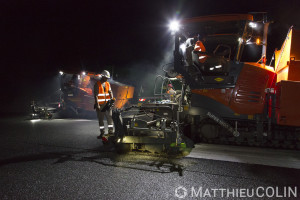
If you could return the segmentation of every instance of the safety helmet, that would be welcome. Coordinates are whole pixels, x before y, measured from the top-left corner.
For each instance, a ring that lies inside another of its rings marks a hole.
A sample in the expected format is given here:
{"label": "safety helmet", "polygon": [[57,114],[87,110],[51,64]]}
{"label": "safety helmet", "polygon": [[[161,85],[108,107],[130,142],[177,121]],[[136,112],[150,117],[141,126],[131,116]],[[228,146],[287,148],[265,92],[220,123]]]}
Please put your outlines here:
{"label": "safety helmet", "polygon": [[109,80],[110,76],[110,75],[109,71],[105,70],[104,70],[101,75],[104,77],[108,78]]}

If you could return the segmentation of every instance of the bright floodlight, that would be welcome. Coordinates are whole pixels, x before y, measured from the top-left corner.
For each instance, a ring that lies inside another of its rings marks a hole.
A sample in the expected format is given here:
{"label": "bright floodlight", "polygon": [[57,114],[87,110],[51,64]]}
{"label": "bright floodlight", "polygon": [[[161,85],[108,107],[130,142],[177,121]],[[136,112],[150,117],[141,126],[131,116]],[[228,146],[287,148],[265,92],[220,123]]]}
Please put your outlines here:
{"label": "bright floodlight", "polygon": [[84,71],[83,70],[82,75],[86,75],[86,72]]}
{"label": "bright floodlight", "polygon": [[172,21],[169,25],[169,29],[173,32],[175,32],[179,31],[180,25],[178,21]]}
{"label": "bright floodlight", "polygon": [[257,27],[257,24],[253,22],[250,22],[249,25],[250,27],[255,28]]}
{"label": "bright floodlight", "polygon": [[58,72],[60,73],[58,74],[63,75],[63,72],[61,71]]}

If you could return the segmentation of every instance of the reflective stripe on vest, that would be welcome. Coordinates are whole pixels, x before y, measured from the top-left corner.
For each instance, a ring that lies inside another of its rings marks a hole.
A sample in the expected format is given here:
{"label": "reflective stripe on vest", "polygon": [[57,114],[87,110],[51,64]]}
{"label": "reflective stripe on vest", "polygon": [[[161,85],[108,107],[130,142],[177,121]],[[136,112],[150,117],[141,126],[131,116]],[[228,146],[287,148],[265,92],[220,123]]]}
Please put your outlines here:
{"label": "reflective stripe on vest", "polygon": [[97,101],[99,105],[105,104],[107,101],[108,100],[111,98],[108,92],[110,88],[110,86],[109,82],[106,81],[105,84],[105,92],[104,89],[100,81],[97,82],[97,83],[99,90],[97,97]]}
{"label": "reflective stripe on vest", "polygon": [[[206,51],[205,47],[201,41],[197,41],[195,45],[194,50],[202,52],[206,52]],[[199,53],[199,61],[200,63],[204,63],[206,61],[207,57],[205,54],[203,54]]]}

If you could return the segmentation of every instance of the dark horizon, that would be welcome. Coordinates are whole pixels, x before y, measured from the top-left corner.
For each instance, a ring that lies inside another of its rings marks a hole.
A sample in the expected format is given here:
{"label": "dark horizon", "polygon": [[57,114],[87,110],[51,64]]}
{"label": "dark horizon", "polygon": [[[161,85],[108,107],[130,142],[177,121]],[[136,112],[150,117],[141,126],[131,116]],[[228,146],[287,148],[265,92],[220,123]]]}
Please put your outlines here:
{"label": "dark horizon", "polygon": [[243,2],[235,0],[231,1],[214,0],[209,2],[195,1],[173,1],[169,0],[152,2],[144,1],[116,1],[112,2],[88,1],[84,3],[77,1],[7,1],[0,2],[0,14],[2,27],[1,56],[1,84],[4,89],[5,96],[1,96],[1,101],[8,103],[16,101],[15,92],[24,90],[25,95],[32,95],[34,90],[38,90],[40,84],[56,76],[59,70],[70,70],[75,71],[85,70],[97,72],[114,67],[114,71],[121,71],[121,74],[132,74],[131,70],[138,68],[145,72],[153,70],[147,68],[164,64],[166,55],[172,55],[173,49],[170,49],[170,38],[167,25],[170,20],[176,18],[185,18],[198,16],[218,14],[258,12],[267,11],[270,19],[274,21],[269,30],[268,47],[268,61],[275,48],[280,48],[290,26],[300,27],[300,14],[297,10],[298,4],[296,0],[280,1],[259,1]]}

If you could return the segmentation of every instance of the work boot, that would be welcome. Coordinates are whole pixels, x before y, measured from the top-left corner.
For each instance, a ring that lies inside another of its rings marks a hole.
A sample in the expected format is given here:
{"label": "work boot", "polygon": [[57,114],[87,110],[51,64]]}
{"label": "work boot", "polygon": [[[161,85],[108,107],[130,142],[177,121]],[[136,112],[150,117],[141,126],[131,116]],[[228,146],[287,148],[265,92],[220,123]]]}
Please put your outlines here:
{"label": "work boot", "polygon": [[114,132],[113,129],[108,129],[108,135],[110,136],[114,136]]}
{"label": "work boot", "polygon": [[102,137],[102,141],[104,145],[105,144],[108,143],[108,139],[106,137]]}
{"label": "work boot", "polygon": [[97,136],[97,139],[102,139],[103,136],[105,132],[103,131],[101,131],[99,136]]}

